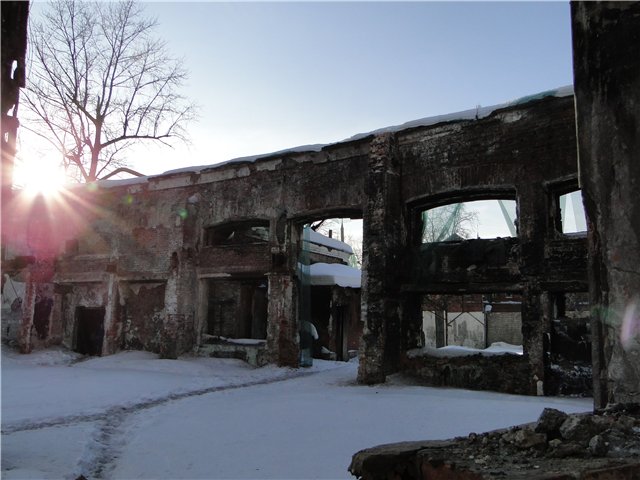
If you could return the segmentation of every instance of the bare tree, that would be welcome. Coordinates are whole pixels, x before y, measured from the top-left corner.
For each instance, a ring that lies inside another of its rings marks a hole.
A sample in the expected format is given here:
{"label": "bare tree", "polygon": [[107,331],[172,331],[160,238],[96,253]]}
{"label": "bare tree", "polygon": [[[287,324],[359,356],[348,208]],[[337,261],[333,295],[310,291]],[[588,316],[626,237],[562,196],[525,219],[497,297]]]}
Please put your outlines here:
{"label": "bare tree", "polygon": [[468,238],[471,233],[477,228],[478,219],[478,215],[476,211],[468,211],[463,203],[458,203],[435,208],[424,212],[422,217],[423,219],[423,227],[422,242],[427,243],[445,241],[454,237]]}
{"label": "bare tree", "polygon": [[187,75],[181,61],[170,56],[165,43],[152,35],[157,21],[144,17],[141,4],[130,0],[119,2],[89,2],[69,0],[58,0],[50,4],[40,20],[33,20],[30,26],[30,43],[31,57],[25,103],[33,116],[30,129],[53,144],[61,153],[63,166],[77,169],[78,177],[86,181],[94,181],[108,172],[127,164],[121,153],[137,141],[152,140],[169,145],[172,139],[186,140],[185,124],[195,117],[195,107],[178,92]]}
{"label": "bare tree", "polygon": [[349,265],[354,268],[361,269],[362,267],[363,256],[362,241],[362,237],[358,237],[351,235],[346,235],[345,242],[352,247],[353,253],[349,259]]}

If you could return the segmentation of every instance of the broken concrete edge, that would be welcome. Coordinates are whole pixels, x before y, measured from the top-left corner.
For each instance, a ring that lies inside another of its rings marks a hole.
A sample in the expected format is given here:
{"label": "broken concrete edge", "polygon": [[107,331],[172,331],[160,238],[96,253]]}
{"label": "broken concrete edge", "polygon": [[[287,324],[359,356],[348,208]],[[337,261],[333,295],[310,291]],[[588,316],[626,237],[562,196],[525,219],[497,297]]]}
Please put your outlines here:
{"label": "broken concrete edge", "polygon": [[389,471],[390,461],[395,464],[409,462],[418,452],[430,448],[447,447],[454,444],[454,440],[446,440],[442,441],[430,440],[423,441],[414,441],[385,444],[365,449],[360,451],[353,455],[348,471],[353,475],[359,478],[367,478],[362,476],[364,472],[378,472],[381,478],[385,478]]}

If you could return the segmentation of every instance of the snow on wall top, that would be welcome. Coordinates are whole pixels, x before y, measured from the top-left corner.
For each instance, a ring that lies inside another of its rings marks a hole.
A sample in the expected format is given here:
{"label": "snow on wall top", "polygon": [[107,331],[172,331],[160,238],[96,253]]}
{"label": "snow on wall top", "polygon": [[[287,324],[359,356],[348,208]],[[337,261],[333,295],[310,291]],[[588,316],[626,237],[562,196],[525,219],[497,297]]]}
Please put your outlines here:
{"label": "snow on wall top", "polygon": [[96,182],[99,186],[103,188],[107,188],[133,185],[147,183],[149,178],[148,176],[139,176],[141,177],[136,177],[124,179],[104,180],[100,180]]}
{"label": "snow on wall top", "polygon": [[524,104],[528,102],[551,96],[556,97],[563,97],[573,95],[573,86],[569,85],[527,96],[508,102],[491,106],[476,108],[437,116],[427,117],[407,122],[400,125],[387,127],[379,129],[366,133],[357,134],[344,141],[352,141],[383,133],[396,132],[411,128],[430,126],[440,123],[464,120],[476,120],[487,117],[497,110]]}
{"label": "snow on wall top", "polygon": [[166,171],[161,174],[155,176],[171,175],[181,173],[199,173],[200,171],[219,167],[230,164],[247,162],[248,163],[253,163],[258,160],[263,158],[274,157],[282,154],[291,153],[320,152],[323,148],[330,144],[313,144],[311,145],[307,145],[299,146],[264,154],[260,154],[235,158],[214,164],[206,165],[185,167]]}
{"label": "snow on wall top", "polygon": [[427,346],[407,351],[407,357],[414,358],[424,356],[444,358],[479,355],[484,356],[489,356],[509,354],[516,355],[523,355],[523,345],[514,345],[504,342],[495,342],[485,349],[479,349],[468,347],[455,345],[437,348]]}
{"label": "snow on wall top", "polygon": [[339,264],[315,263],[310,266],[310,284],[317,286],[337,285],[341,287],[356,288],[361,288],[361,271],[347,265]]}
{"label": "snow on wall top", "polygon": [[309,228],[309,241],[316,244],[320,245],[336,250],[345,252],[350,254],[354,254],[352,247],[346,243],[339,240],[327,237]]}
{"label": "snow on wall top", "polygon": [[480,107],[453,113],[428,117],[407,122],[400,125],[385,127],[365,133],[360,133],[341,141],[325,144],[304,145],[269,153],[235,158],[215,164],[185,167],[166,171],[161,174],[122,180],[103,180],[97,182],[100,187],[107,188],[145,183],[151,178],[187,173],[199,173],[204,170],[217,168],[234,163],[253,163],[258,160],[291,153],[319,152],[325,147],[359,140],[378,134],[396,132],[411,128],[431,126],[440,123],[467,120],[476,120],[487,117],[497,110],[524,104],[535,100],[539,100],[548,97],[564,97],[574,95],[573,85],[568,85],[522,97],[505,103],[484,107]]}

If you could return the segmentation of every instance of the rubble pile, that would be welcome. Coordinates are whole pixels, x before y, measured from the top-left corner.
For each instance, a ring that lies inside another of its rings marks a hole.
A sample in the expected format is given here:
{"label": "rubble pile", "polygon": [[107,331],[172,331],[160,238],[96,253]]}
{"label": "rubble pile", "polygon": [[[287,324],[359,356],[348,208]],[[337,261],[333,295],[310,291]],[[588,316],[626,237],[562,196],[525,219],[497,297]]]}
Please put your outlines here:
{"label": "rubble pile", "polygon": [[[592,463],[596,467],[608,465],[610,459],[631,459],[637,463],[640,476],[640,407],[619,405],[593,414],[575,414],[569,415],[556,409],[545,409],[536,423],[512,427],[505,431],[497,431],[481,435],[471,434],[463,439],[458,439],[468,452],[467,458],[479,467],[478,471],[501,475],[501,468],[520,470],[542,470],[551,472],[566,470],[563,463],[572,463],[577,460],[575,470],[582,471],[583,467]],[[603,459],[604,461],[589,462],[594,459]],[[567,460],[567,462],[557,462],[553,460]]]}
{"label": "rubble pile", "polygon": [[411,442],[377,447],[361,451],[354,456],[349,470],[357,477],[366,480],[389,479],[487,479],[605,479],[640,479],[640,405],[614,405],[593,414],[569,414],[553,409],[545,409],[537,422],[482,434],[471,433],[467,436],[445,441]]}

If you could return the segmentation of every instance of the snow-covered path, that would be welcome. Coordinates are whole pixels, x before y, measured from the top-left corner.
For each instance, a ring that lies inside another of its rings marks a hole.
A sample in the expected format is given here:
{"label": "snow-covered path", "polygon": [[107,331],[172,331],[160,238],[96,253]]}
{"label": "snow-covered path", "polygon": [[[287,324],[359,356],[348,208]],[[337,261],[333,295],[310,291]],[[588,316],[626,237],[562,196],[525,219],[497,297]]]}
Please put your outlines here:
{"label": "snow-covered path", "polygon": [[[74,478],[81,473],[91,478],[350,478],[346,468],[356,450],[383,443],[410,440],[447,438],[535,420],[544,407],[550,406],[569,412],[590,410],[590,399],[535,398],[451,389],[440,389],[403,385],[399,378],[376,388],[355,385],[356,363],[317,362],[312,369],[298,370],[272,368],[254,369],[238,361],[186,357],[177,361],[160,360],[145,352],[128,352],[67,365],[3,353],[2,378],[2,478]],[[60,352],[49,353],[54,359]]]}

